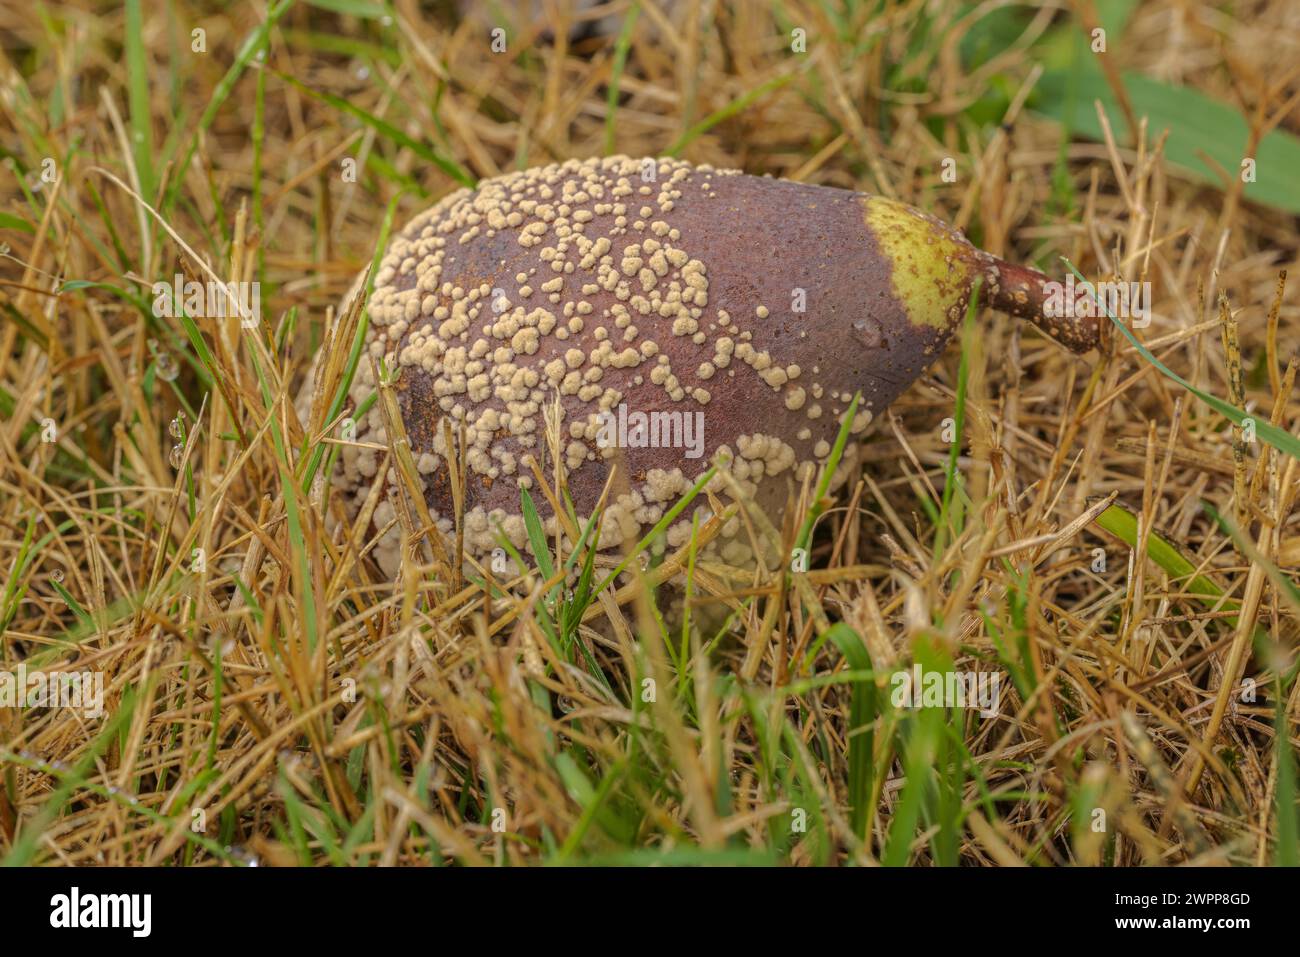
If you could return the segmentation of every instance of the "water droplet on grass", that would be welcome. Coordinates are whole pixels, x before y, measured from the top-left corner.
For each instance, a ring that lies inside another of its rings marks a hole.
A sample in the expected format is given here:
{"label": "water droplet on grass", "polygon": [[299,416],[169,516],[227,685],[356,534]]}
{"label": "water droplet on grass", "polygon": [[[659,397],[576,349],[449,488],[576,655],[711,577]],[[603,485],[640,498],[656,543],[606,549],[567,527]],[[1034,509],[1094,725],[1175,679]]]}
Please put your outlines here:
{"label": "water droplet on grass", "polygon": [[175,358],[171,353],[164,351],[158,354],[156,358],[156,370],[158,377],[164,381],[171,382],[177,378],[179,371],[179,366]]}
{"label": "water droplet on grass", "polygon": [[180,444],[174,444],[169,455],[169,462],[174,469],[179,469],[183,463],[184,455],[184,446]]}

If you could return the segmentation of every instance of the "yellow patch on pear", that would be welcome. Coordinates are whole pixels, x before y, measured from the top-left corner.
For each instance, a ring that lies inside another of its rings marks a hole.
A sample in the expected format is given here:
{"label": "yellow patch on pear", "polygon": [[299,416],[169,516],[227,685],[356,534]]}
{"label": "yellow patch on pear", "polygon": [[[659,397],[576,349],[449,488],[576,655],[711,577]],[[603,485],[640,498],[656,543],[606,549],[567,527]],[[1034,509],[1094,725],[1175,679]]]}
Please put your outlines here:
{"label": "yellow patch on pear", "polygon": [[956,231],[910,206],[893,200],[875,196],[863,198],[864,222],[872,232],[881,252],[891,263],[891,290],[905,310],[912,324],[944,330],[955,324],[976,271],[973,257],[978,253]]}

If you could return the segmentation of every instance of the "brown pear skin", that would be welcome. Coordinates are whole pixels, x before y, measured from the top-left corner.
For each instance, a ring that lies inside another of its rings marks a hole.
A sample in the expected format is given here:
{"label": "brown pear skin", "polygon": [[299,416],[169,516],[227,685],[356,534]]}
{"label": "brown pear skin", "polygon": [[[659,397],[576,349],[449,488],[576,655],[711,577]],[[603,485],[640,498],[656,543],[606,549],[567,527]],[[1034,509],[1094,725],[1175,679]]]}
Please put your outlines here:
{"label": "brown pear skin", "polygon": [[[495,178],[449,196],[413,220],[389,243],[368,302],[370,360],[363,358],[349,398],[354,409],[374,390],[376,363],[399,373],[394,389],[430,511],[445,532],[455,527],[442,419],[465,424],[467,438],[464,530],[467,551],[482,559],[504,536],[525,547],[519,490],[535,482],[526,457],[535,456],[548,479],[553,473],[543,409],[558,402],[563,414],[560,450],[575,511],[585,519],[610,484],[599,546],[624,547],[644,534],[716,459],[775,519],[793,487],[824,464],[854,393],[863,396],[851,431],[858,433],[938,357],[964,315],[977,277],[981,303],[1025,319],[1075,353],[1098,346],[1098,320],[1044,316],[1045,274],[982,253],[950,226],[905,204],[872,195],[749,175],[671,160],[614,157],[546,166]],[[377,406],[357,424],[357,445],[344,446],[339,484],[357,498],[369,490],[383,455],[360,444],[387,441]],[[669,546],[681,545],[691,530],[688,510],[667,533]],[[556,527],[543,495],[534,487],[532,497],[552,534]],[[376,528],[391,522],[393,506],[384,501],[373,518]],[[857,443],[851,443],[837,480],[855,468]],[[395,551],[379,557],[392,568]]]}

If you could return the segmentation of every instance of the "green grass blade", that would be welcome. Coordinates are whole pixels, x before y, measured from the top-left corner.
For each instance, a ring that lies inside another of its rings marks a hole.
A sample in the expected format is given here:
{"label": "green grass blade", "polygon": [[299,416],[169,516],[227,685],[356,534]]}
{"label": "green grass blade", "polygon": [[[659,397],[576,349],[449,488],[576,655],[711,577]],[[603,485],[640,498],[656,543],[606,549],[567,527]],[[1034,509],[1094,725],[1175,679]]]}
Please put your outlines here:
{"label": "green grass blade", "polygon": [[873,784],[874,724],[877,716],[876,701],[876,689],[871,661],[864,643],[859,635],[844,622],[836,622],[824,633],[845,659],[851,669],[864,676],[854,680],[846,735],[848,739],[848,793],[853,831],[860,838],[866,841],[871,808],[870,804]]}
{"label": "green grass blade", "polygon": [[607,95],[607,106],[604,130],[604,154],[608,156],[613,154],[615,146],[615,120],[617,113],[620,84],[630,47],[634,29],[640,13],[640,2],[634,2],[625,17],[616,43]]}
{"label": "green grass blade", "polygon": [[127,71],[131,145],[141,194],[147,201],[153,202],[155,188],[153,162],[154,151],[149,92],[151,72],[144,46],[144,27],[140,0],[127,0],[125,7],[125,54]]}
{"label": "green grass blade", "polygon": [[[1242,426],[1248,420],[1252,423],[1257,436],[1273,447],[1300,460],[1300,439],[1264,419],[1254,417],[1229,403],[1199,389],[1167,367],[1138,340],[1122,321],[1112,315],[1101,300],[1094,295],[1094,300],[1100,313],[1108,317],[1144,358],[1167,377],[1225,416],[1237,426]],[[1089,282],[1068,259],[1062,257],[1067,266],[1081,282]]]}
{"label": "green grass blade", "polygon": [[357,119],[397,145],[409,149],[421,158],[435,165],[451,178],[462,185],[472,189],[477,185],[474,177],[455,160],[445,156],[432,147],[409,136],[394,126],[340,97],[328,92],[316,90],[285,74],[276,72],[275,76],[311,97],[319,100]]}
{"label": "green grass blade", "polygon": [[247,36],[235,59],[213,92],[182,158],[173,171],[171,181],[161,207],[164,212],[169,210],[178,196],[190,164],[197,149],[201,135],[209,129],[221,107],[229,96],[242,75],[259,51],[266,49],[270,33],[284,14],[293,6],[294,0],[280,0],[267,12],[267,18]]}
{"label": "green grass blade", "polygon": [[692,126],[681,135],[666,152],[669,156],[676,157],[693,141],[718,124],[742,112],[759,99],[791,82],[795,77],[796,73],[785,73],[771,79],[748,91],[733,101]]}

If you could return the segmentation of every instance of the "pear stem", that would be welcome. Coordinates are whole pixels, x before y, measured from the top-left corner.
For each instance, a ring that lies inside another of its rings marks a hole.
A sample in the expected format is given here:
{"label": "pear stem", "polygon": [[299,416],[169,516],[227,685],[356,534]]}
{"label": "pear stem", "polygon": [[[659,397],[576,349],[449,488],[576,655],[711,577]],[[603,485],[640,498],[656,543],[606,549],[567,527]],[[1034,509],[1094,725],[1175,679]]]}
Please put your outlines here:
{"label": "pear stem", "polygon": [[[981,298],[992,307],[1007,314],[1030,321],[1049,337],[1074,352],[1081,354],[1101,347],[1101,323],[1097,315],[1076,315],[1080,311],[1072,308],[1081,295],[1076,286],[1072,301],[1065,304],[1063,315],[1048,315],[1047,301],[1055,287],[1048,284],[1056,282],[1040,271],[989,256],[987,287],[981,291]],[[1090,314],[1096,310],[1081,310]]]}

